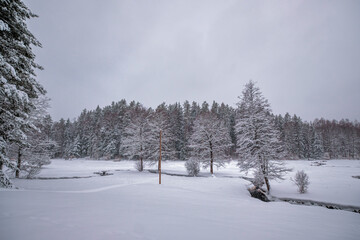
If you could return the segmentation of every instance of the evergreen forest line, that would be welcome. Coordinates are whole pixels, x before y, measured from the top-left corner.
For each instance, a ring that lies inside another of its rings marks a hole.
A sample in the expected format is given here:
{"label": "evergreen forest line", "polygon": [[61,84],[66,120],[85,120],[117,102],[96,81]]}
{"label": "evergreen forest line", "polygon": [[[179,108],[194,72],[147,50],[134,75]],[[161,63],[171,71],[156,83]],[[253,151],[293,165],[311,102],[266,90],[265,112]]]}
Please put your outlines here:
{"label": "evergreen forest line", "polygon": [[[178,103],[166,105],[164,102],[155,109],[144,107],[141,103],[133,101],[128,104],[125,99],[102,108],[98,106],[94,111],[83,110],[78,118],[73,121],[61,119],[53,123],[50,116],[46,117],[43,122],[43,128],[48,136],[57,143],[57,148],[52,157],[57,158],[81,158],[88,157],[92,159],[126,159],[130,158],[139,159],[139,155],[129,153],[124,147],[129,131],[130,125],[133,125],[132,131],[149,131],[156,135],[159,128],[146,124],[151,129],[146,129],[145,123],[156,122],[156,116],[161,115],[165,122],[161,127],[166,134],[167,138],[165,159],[184,160],[191,158],[190,136],[194,133],[194,122],[200,116],[206,114],[215,117],[223,122],[225,126],[224,131],[229,135],[232,145],[229,153],[231,157],[236,158],[237,141],[235,128],[237,115],[240,114],[237,109],[223,103],[220,104],[214,101],[211,105],[206,102],[200,103],[186,101],[182,104]],[[360,153],[360,123],[347,120],[338,121],[334,120],[316,119],[312,122],[308,122],[295,115],[291,116],[287,113],[283,116],[270,114],[272,118],[274,126],[280,133],[280,139],[283,145],[284,154],[282,158],[289,159],[359,159]],[[156,160],[156,154],[143,154],[144,160]],[[159,142],[154,141],[154,150]],[[139,124],[134,126],[135,122]]]}

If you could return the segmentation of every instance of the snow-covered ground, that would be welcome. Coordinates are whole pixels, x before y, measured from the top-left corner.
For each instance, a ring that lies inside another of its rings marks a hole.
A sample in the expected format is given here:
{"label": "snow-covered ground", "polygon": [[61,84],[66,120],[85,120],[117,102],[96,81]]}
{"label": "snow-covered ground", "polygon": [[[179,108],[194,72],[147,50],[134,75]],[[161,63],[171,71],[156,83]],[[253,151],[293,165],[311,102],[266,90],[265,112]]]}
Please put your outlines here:
{"label": "snow-covered ground", "polygon": [[[360,161],[356,160],[330,160],[328,161],[287,161],[287,166],[293,168],[293,171],[287,175],[286,180],[277,182],[272,182],[272,194],[278,197],[284,197],[308,199],[319,201],[335,203],[346,205],[360,206],[360,179],[352,177],[355,176],[360,176]],[[304,170],[309,176],[310,183],[308,191],[306,194],[299,194],[294,184],[290,179],[290,177],[294,178],[297,170]],[[321,163],[325,165],[317,166],[315,162]]]}
{"label": "snow-covered ground", "polygon": [[[8,240],[15,239],[87,239],[152,239],[156,240],[167,239],[324,239],[360,239],[360,214],[338,210],[331,210],[321,207],[291,205],[283,202],[265,203],[251,197],[246,189],[249,183],[239,177],[244,175],[238,170],[234,161],[224,169],[215,170],[215,177],[210,176],[207,170],[202,170],[201,177],[162,176],[162,185],[158,184],[158,175],[147,172],[140,173],[134,170],[132,161],[114,162],[110,161],[64,160],[54,160],[37,176],[41,179],[28,180],[24,179],[13,180],[19,190],[0,190],[0,239]],[[295,170],[286,176],[286,180],[279,182],[271,181],[272,195],[279,197],[298,198],[360,206],[360,180],[351,176],[360,176],[360,161],[340,160],[332,160],[321,166],[312,166],[312,161],[286,161]],[[310,180],[309,192],[305,194],[297,194],[296,187],[290,180],[297,170],[303,170],[309,174]],[[162,163],[162,170],[167,173],[186,174],[184,162],[168,161]],[[102,170],[108,170],[114,175],[102,176],[93,173]],[[60,179],[65,177],[84,177],[73,179]]]}

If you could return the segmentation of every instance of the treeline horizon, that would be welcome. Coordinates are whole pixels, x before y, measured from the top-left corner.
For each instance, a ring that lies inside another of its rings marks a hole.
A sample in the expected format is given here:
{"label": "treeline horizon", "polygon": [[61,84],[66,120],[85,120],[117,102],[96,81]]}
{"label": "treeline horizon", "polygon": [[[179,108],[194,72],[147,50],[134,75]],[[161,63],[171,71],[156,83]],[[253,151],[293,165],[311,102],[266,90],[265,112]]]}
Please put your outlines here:
{"label": "treeline horizon", "polygon": [[[169,105],[178,104],[182,105],[182,107],[185,102],[193,103],[194,102],[200,105],[200,102],[201,102],[201,106],[205,101],[209,107],[211,104],[207,101],[206,100],[202,101],[195,101],[184,100],[183,102],[179,101],[177,101],[173,104],[165,102],[165,101],[155,107],[151,106],[147,106],[138,101],[134,100],[128,100],[124,98],[117,101],[113,101],[109,104],[104,105],[103,107],[98,104],[96,107],[91,108],[83,108],[80,112],[80,114],[84,111],[89,112],[94,111],[98,108],[103,109],[118,103],[124,101],[129,104],[132,103],[139,104],[143,106],[144,108],[149,109],[155,110],[158,106],[163,105]],[[303,116],[297,115],[299,114],[289,112],[285,112],[285,114],[279,113],[278,114],[272,113],[272,115],[277,116],[284,116],[288,113],[291,117],[292,116],[296,115],[297,117],[301,118],[303,122],[308,122],[308,123],[323,119],[327,121],[333,122],[348,121],[353,123],[356,124],[360,123],[360,119],[353,119],[353,120],[349,118],[334,118],[330,119],[325,117],[316,117],[312,120],[306,120],[301,117]],[[68,120],[72,122],[76,122],[80,115],[74,117],[57,117],[58,120],[55,120],[55,116],[54,118],[51,113],[48,113],[48,114],[53,122],[58,122],[62,120],[66,121]],[[237,108],[232,105],[236,105],[236,103],[232,104],[222,102],[220,103],[235,109]],[[49,105],[51,105],[51,98],[49,98],[50,102],[49,101]],[[218,103],[218,102],[214,100],[211,102],[215,102]],[[50,109],[53,107],[51,106],[48,108]]]}
{"label": "treeline horizon", "polygon": [[[190,157],[189,138],[194,131],[193,126],[195,119],[202,114],[212,114],[224,122],[233,145],[230,155],[236,159],[235,151],[237,146],[235,129],[237,109],[226,104],[213,101],[211,105],[205,101],[201,105],[195,101],[191,102],[168,104],[162,103],[156,108],[146,108],[139,102],[132,101],[128,103],[124,99],[102,108],[98,106],[95,110],[88,110],[84,109],[78,117],[72,121],[69,119],[65,120],[62,118],[58,121],[52,122],[50,115],[45,120],[47,135],[59,145],[52,158],[83,158],[88,157],[92,159],[125,159],[121,147],[127,125],[137,116],[145,117],[160,111],[166,115],[172,137],[170,145],[173,160],[185,160]],[[284,145],[285,159],[359,159],[360,153],[360,123],[356,121],[352,122],[347,119],[337,120],[316,119],[310,122],[302,120],[299,116],[286,113],[284,116],[271,114],[273,118],[275,127],[280,133],[280,139]]]}

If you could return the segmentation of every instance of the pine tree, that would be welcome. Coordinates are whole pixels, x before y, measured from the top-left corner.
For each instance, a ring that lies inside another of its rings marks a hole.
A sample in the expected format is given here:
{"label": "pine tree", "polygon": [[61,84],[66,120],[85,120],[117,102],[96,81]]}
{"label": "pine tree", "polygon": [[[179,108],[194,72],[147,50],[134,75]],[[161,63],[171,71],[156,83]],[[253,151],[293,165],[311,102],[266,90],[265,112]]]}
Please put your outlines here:
{"label": "pine tree", "polygon": [[309,123],[305,122],[302,124],[301,131],[301,149],[300,153],[301,158],[308,159],[312,158],[311,157],[312,142],[311,141],[311,129]]}
{"label": "pine tree", "polygon": [[[65,144],[64,153],[65,159],[73,158],[77,156],[72,155],[72,154],[74,150],[74,142],[76,138],[75,133],[75,128],[74,124],[69,120],[71,119],[67,119],[66,123],[65,121],[64,139],[64,146]],[[76,144],[78,144],[77,142]]]}
{"label": "pine tree", "polygon": [[314,159],[318,159],[322,158],[324,153],[322,143],[318,134],[315,129],[313,125],[312,125],[310,130],[311,132],[311,139],[310,158]]}
{"label": "pine tree", "polygon": [[159,145],[160,139],[160,130],[162,135],[161,139],[161,143],[162,159],[169,160],[177,156],[178,156],[177,151],[171,147],[173,142],[176,137],[172,132],[170,121],[167,117],[166,108],[164,105],[160,105],[156,110],[149,115],[149,133],[146,140],[147,144],[148,152],[148,158],[152,163],[156,163],[158,161],[160,153],[160,149]]}
{"label": "pine tree", "polygon": [[293,125],[292,137],[293,147],[292,151],[299,159],[305,158],[304,153],[306,150],[304,149],[306,144],[305,141],[303,133],[303,123],[300,117],[294,115],[292,119]]}
{"label": "pine tree", "polygon": [[185,143],[184,126],[184,119],[183,112],[182,108],[180,104],[176,103],[177,104],[170,105],[168,106],[169,122],[171,129],[171,131],[173,146],[172,145],[175,154],[175,158],[178,159],[184,160],[185,150],[184,141]]}
{"label": "pine tree", "polygon": [[283,174],[289,170],[283,166],[283,162],[274,160],[280,157],[281,149],[281,144],[279,140],[280,136],[279,132],[275,128],[271,114],[270,116],[271,111],[269,103],[262,95],[259,88],[255,86],[254,82],[252,81],[246,84],[241,96],[238,105],[238,114],[236,126],[237,140],[238,146],[237,153],[239,157],[238,165],[241,171],[255,170],[256,174],[254,175],[262,176],[267,187],[267,191],[270,192],[270,185],[269,180],[278,178],[282,179]]}
{"label": "pine tree", "polygon": [[67,148],[65,153],[65,157],[68,158],[79,158],[81,155],[81,144],[79,134],[74,140],[68,143]]}
{"label": "pine tree", "polygon": [[149,124],[148,113],[142,106],[137,106],[133,111],[130,118],[131,120],[125,129],[122,143],[121,147],[121,151],[123,156],[131,159],[136,159],[140,161],[138,168],[139,171],[143,171],[144,167],[144,160],[148,159],[149,155],[148,147],[150,130]]}
{"label": "pine tree", "polygon": [[54,122],[51,129],[51,139],[53,139],[56,143],[58,147],[57,148],[56,152],[54,153],[54,157],[63,157],[65,150],[65,120],[61,118],[58,122]]}
{"label": "pine tree", "polygon": [[23,129],[32,128],[27,123],[28,114],[34,107],[31,100],[45,94],[45,90],[34,78],[36,69],[42,69],[41,66],[35,63],[35,56],[32,50],[31,46],[41,47],[40,43],[27,28],[26,20],[36,16],[19,0],[11,1],[0,1],[0,100],[0,186],[11,187],[10,181],[3,171],[3,165],[13,169],[17,168],[10,161],[7,154],[7,148],[11,143],[25,144],[27,139]]}
{"label": "pine tree", "polygon": [[92,131],[91,120],[90,115],[91,117],[91,113],[84,109],[78,118],[75,125],[76,127],[75,131],[77,136],[79,136],[80,148],[80,155],[81,157],[85,157],[90,155],[90,138]]}
{"label": "pine tree", "polygon": [[209,104],[205,101],[204,101],[201,106],[201,108],[200,112],[203,113],[208,113],[209,111]]}
{"label": "pine tree", "polygon": [[188,159],[190,155],[190,152],[189,141],[192,131],[193,121],[191,117],[191,106],[189,102],[187,101],[185,101],[183,105],[184,125],[183,123],[184,133],[183,152],[183,157],[186,159]]}
{"label": "pine tree", "polygon": [[204,168],[210,167],[210,173],[213,174],[214,165],[218,167],[223,167],[226,162],[229,158],[229,150],[232,145],[230,137],[228,130],[225,126],[224,122],[219,119],[213,114],[204,112],[198,116],[194,123],[194,132],[190,139],[190,147],[192,150],[192,158],[197,159],[203,162]]}
{"label": "pine tree", "polygon": [[289,113],[286,113],[284,116],[282,130],[283,128],[283,134],[280,135],[280,140],[282,136],[283,137],[284,151],[284,155],[285,155],[287,159],[292,159],[296,158],[293,150],[294,148],[294,143],[292,135],[293,130],[293,126],[292,119]]}

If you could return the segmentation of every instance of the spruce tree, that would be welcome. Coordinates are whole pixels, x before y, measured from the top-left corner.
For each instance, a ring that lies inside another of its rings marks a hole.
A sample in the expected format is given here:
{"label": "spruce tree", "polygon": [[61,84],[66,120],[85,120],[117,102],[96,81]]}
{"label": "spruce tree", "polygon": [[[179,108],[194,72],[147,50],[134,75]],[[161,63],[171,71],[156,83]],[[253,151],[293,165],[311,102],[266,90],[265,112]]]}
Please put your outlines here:
{"label": "spruce tree", "polygon": [[318,159],[322,158],[324,153],[322,143],[320,138],[314,127],[315,126],[311,126],[311,140],[310,138],[311,144],[310,157],[313,159]]}
{"label": "spruce tree", "polygon": [[43,68],[35,62],[35,56],[31,46],[41,47],[40,43],[28,29],[25,21],[35,16],[21,0],[13,0],[11,1],[0,1],[0,186],[11,187],[11,182],[3,171],[3,164],[10,168],[17,168],[10,161],[8,157],[7,150],[8,145],[14,143],[26,145],[26,137],[24,130],[33,127],[26,121],[31,110],[35,107],[30,100],[45,94],[45,90],[35,78],[35,70]]}
{"label": "spruce tree", "polygon": [[167,160],[173,159],[178,155],[176,150],[172,146],[172,142],[178,138],[173,134],[170,122],[168,117],[167,119],[167,114],[165,105],[160,105],[156,110],[149,115],[149,133],[147,137],[148,159],[153,163],[158,162],[160,151],[159,142],[160,144],[160,130],[162,135],[161,140],[161,145],[162,159]]}
{"label": "spruce tree", "polygon": [[124,130],[124,134],[122,142],[121,149],[122,156],[126,157],[126,158],[139,160],[139,164],[136,165],[139,171],[143,171],[144,167],[144,160],[147,160],[149,156],[149,136],[150,132],[149,119],[149,113],[142,106],[138,106],[132,110],[131,116],[130,118],[131,120]]}

